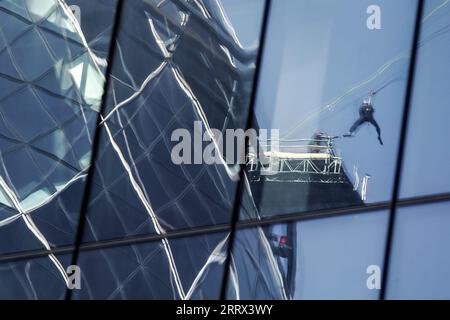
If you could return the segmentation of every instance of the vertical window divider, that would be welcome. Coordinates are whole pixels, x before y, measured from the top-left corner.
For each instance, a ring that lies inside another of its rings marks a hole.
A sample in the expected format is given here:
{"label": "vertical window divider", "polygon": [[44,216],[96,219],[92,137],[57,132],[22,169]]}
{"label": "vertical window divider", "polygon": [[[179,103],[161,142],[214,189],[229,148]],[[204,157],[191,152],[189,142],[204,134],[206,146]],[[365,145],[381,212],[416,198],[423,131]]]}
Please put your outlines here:
{"label": "vertical window divider", "polygon": [[419,43],[421,28],[421,23],[423,14],[424,0],[418,0],[413,38],[408,74],[407,85],[405,95],[403,112],[397,157],[392,196],[389,213],[388,225],[385,246],[383,267],[382,270],[382,281],[379,298],[381,300],[385,300],[389,276],[389,270],[392,253],[392,248],[397,209],[397,204],[400,192],[402,171],[405,151],[408,127],[409,116],[413,91],[415,72]]}
{"label": "vertical window divider", "polygon": [[[86,223],[86,216],[88,209],[91,190],[92,190],[93,178],[95,171],[95,164],[98,152],[100,142],[101,130],[101,118],[106,108],[106,104],[108,99],[108,93],[110,85],[110,81],[116,45],[116,40],[119,30],[124,0],[117,0],[110,41],[108,52],[108,63],[104,75],[105,79],[102,96],[95,127],[92,145],[91,154],[90,165],[88,169],[79,216],[77,230],[75,236],[74,250],[72,256],[71,265],[77,265],[79,256],[79,249],[82,242],[84,232]],[[68,288],[66,290],[65,300],[72,300],[72,290]]]}
{"label": "vertical window divider", "polygon": [[[224,264],[224,269],[222,282],[221,286],[220,297],[221,300],[225,300],[227,296],[228,285],[228,281],[231,265],[231,258],[236,232],[236,226],[239,220],[240,207],[242,198],[242,194],[244,190],[244,178],[245,164],[240,164],[239,177],[235,193],[231,221],[231,230],[228,237],[228,241],[227,252]],[[253,77],[252,89],[249,106],[247,121],[244,130],[245,131],[253,126],[253,116],[255,108],[257,92],[260,76],[260,72],[262,68],[262,63],[265,44],[266,35],[268,27],[271,3],[271,0],[266,0],[265,2],[262,22],[259,40],[259,46],[255,64],[255,73]],[[247,155],[248,147],[248,141],[246,141],[246,153]]]}

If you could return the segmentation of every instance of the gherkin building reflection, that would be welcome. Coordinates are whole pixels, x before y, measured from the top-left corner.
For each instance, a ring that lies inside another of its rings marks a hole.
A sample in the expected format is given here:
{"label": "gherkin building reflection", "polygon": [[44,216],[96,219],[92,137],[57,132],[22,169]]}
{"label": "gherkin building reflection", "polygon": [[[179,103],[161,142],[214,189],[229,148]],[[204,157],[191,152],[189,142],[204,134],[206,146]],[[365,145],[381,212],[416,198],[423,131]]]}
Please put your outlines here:
{"label": "gherkin building reflection", "polygon": [[[0,285],[0,299],[230,299],[377,298],[377,292],[365,290],[367,265],[382,265],[389,253],[383,250],[393,205],[392,195],[401,182],[397,161],[402,144],[403,114],[413,39],[403,36],[414,31],[415,6],[406,0],[384,3],[390,10],[384,19],[386,25],[398,23],[398,28],[385,37],[367,29],[357,14],[367,1],[349,0],[345,6],[331,1],[201,0],[0,0]],[[425,29],[418,47],[421,51],[444,38],[449,27],[444,22],[450,2],[432,0],[419,24]],[[174,163],[172,151],[177,142],[175,132],[181,129],[192,138],[194,161],[196,147],[203,151],[208,146],[214,146],[215,162]],[[244,164],[227,161],[241,150],[222,141],[228,131],[274,129],[281,134],[275,138],[259,136],[245,144]],[[79,286],[73,291],[71,271],[74,264],[82,271]]]}

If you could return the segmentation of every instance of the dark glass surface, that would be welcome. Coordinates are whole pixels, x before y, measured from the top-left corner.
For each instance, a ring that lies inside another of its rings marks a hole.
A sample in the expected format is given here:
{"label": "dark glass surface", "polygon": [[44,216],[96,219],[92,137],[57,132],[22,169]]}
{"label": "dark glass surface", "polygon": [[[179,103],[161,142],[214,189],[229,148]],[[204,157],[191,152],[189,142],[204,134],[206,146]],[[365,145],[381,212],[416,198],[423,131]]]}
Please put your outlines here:
{"label": "dark glass surface", "polygon": [[396,219],[389,272],[389,280],[386,292],[388,299],[450,299],[450,290],[448,285],[450,281],[450,256],[449,252],[450,236],[448,230],[450,223],[450,202],[400,208]]}
{"label": "dark glass surface", "polygon": [[[85,241],[116,238],[139,234],[152,233],[162,234],[166,231],[230,222],[235,190],[238,165],[174,164],[170,154],[177,143],[170,140],[174,130],[184,129],[191,134],[208,134],[209,130],[216,129],[224,133],[227,128],[244,128],[247,118],[263,11],[264,1],[235,2],[205,1],[201,2],[171,1],[146,1],[134,0],[124,2],[106,109],[101,128],[101,140],[87,218],[87,226],[84,236]],[[201,129],[196,131],[194,121],[201,122]]]}
{"label": "dark glass surface", "polygon": [[0,254],[33,249],[48,249],[55,246],[72,244],[76,232],[86,173],[90,160],[92,136],[103,87],[107,53],[116,2],[112,0],[93,1],[83,0],[71,1],[71,5],[77,5],[81,10],[81,24],[64,1],[49,0],[41,1],[5,1],[0,1],[0,198]]}
{"label": "dark glass surface", "polygon": [[[77,263],[81,269],[81,288],[72,292],[73,299],[219,299],[225,267],[229,267],[227,299],[379,299],[380,284],[389,211],[333,212],[327,217],[309,211],[344,208],[390,201],[395,170],[416,11],[418,0],[377,0],[381,15],[380,29],[369,29],[367,22],[374,4],[371,0],[293,0],[271,1],[262,64],[257,63],[266,0],[124,0],[116,38],[110,39],[118,0],[0,0],[0,299],[64,299],[74,252],[80,254]],[[449,134],[447,115],[450,0],[426,0],[424,8],[403,167],[400,198],[449,193],[446,138]],[[449,202],[399,207],[395,221],[386,298],[390,299],[449,299],[450,259],[448,253]],[[239,165],[226,157],[234,148],[216,151],[216,164],[206,164],[203,151],[212,139],[217,145],[226,130],[244,128],[250,115],[254,129],[278,129],[280,135],[249,142],[241,203],[234,204]],[[296,213],[301,221],[237,230],[230,265],[225,264],[232,225],[191,237],[181,234],[195,228],[230,224],[234,206],[240,205],[240,219],[261,219]],[[201,160],[199,164],[178,164],[173,161],[174,133],[181,129],[200,140],[201,154],[195,153],[196,141],[191,140],[191,160]],[[77,226],[92,154],[95,125],[100,116],[100,140],[84,229]],[[126,237],[163,236],[164,239],[131,244]],[[44,251],[67,245],[64,256]],[[105,79],[109,82],[104,108],[100,114]],[[256,94],[255,113],[249,115],[251,95]],[[89,248],[73,245],[77,233]],[[164,232],[182,232],[175,238],[164,238]],[[114,58],[108,57],[111,40],[115,46]],[[252,92],[258,67],[260,71],[256,92]],[[111,61],[111,74],[103,74]],[[306,221],[300,215],[311,212]]]}
{"label": "dark glass surface", "polygon": [[70,255],[62,255],[28,259],[6,262],[0,262],[0,300],[60,300],[64,299],[66,292],[66,269],[70,263]]}
{"label": "dark glass surface", "polygon": [[80,251],[79,265],[83,273],[81,290],[73,290],[73,299],[215,299],[219,298],[223,274],[223,265],[227,250],[227,234],[211,234],[209,235],[175,239],[169,239],[130,246],[115,247],[101,250],[87,251]]}

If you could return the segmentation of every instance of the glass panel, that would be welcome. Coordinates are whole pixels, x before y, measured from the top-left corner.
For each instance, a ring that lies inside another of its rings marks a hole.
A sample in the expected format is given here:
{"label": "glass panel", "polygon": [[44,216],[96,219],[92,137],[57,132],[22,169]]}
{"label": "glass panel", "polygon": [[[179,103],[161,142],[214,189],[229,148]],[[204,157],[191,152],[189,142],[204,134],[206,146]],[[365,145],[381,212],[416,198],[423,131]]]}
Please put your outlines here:
{"label": "glass panel", "polygon": [[[250,153],[247,169],[249,184],[257,210],[252,217],[276,215],[320,209],[359,205],[390,200],[392,184],[397,156],[399,130],[403,114],[404,97],[415,18],[417,1],[404,0],[396,1],[378,1],[376,7],[371,0],[328,1],[324,0],[274,1],[272,6],[255,111],[255,128],[279,130],[279,140],[273,132],[269,142],[261,134],[259,156]],[[379,12],[381,20],[381,29],[377,29],[376,22]]]}
{"label": "glass panel", "polygon": [[83,274],[81,290],[74,290],[73,299],[219,299],[221,285],[223,277],[223,266],[227,250],[227,242],[228,236],[224,234],[211,234],[197,237],[164,240],[130,246],[117,247],[101,250],[80,252],[79,265]]}
{"label": "glass panel", "polygon": [[16,1],[0,1],[0,241],[0,254],[21,250],[42,249],[65,244],[72,244],[77,224],[86,171],[90,161],[92,134],[102,93],[110,33],[116,4],[115,0],[100,1],[82,0],[69,1],[80,9],[81,15],[75,15],[64,1],[50,0],[28,0]]}
{"label": "glass panel", "polygon": [[0,283],[1,287],[0,294],[0,300],[59,300],[64,299],[66,292],[66,281],[64,273],[70,263],[71,255],[65,255],[61,256],[53,256],[0,263]]}
{"label": "glass panel", "polygon": [[450,202],[399,208],[395,226],[395,231],[392,246],[391,261],[387,291],[387,299],[450,299],[450,291],[449,287],[450,279],[450,235],[448,231],[450,224]]}
{"label": "glass panel", "polygon": [[446,137],[450,137],[450,128],[448,121],[450,114],[450,104],[448,100],[450,69],[450,38],[448,22],[450,18],[450,4],[446,1],[433,0],[425,2],[424,17],[422,21],[422,25],[411,110],[403,170],[401,192],[401,197],[410,197],[450,192],[450,167],[442,160],[450,158],[450,149],[446,144]]}
{"label": "glass panel", "polygon": [[266,227],[238,231],[234,242],[230,278],[228,284],[228,298],[235,299],[378,299],[379,294],[378,285],[381,281],[381,269],[383,262],[387,219],[388,215],[386,211],[352,215],[285,224],[273,225]]}
{"label": "glass panel", "polygon": [[[209,164],[174,163],[171,151],[179,144],[171,138],[176,130],[181,130],[194,138],[204,135],[208,138],[214,128],[223,133],[228,128],[243,128],[246,121],[258,47],[264,1],[168,1],[147,1],[133,0],[125,2],[118,38],[107,106],[102,125],[101,140],[87,218],[88,222],[84,240],[91,241],[148,233],[162,233],[169,230],[229,222],[235,194],[236,165]],[[193,147],[189,141],[188,148]]]}

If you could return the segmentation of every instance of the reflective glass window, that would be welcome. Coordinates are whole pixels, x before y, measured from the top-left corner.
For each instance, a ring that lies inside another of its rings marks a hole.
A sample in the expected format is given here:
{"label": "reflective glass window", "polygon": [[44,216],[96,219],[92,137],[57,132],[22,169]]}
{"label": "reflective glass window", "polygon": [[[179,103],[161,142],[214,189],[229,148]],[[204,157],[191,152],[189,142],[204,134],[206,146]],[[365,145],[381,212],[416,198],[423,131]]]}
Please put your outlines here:
{"label": "reflective glass window", "polygon": [[401,197],[411,197],[450,192],[450,169],[445,163],[445,159],[450,158],[450,149],[446,144],[445,139],[450,136],[450,127],[447,122],[450,117],[450,107],[448,99],[450,68],[450,38],[448,22],[450,18],[450,6],[447,1],[425,1],[424,16],[421,27],[421,34],[419,46],[409,123],[407,137],[406,151],[403,167],[401,190]]}
{"label": "reflective glass window", "polygon": [[116,0],[78,0],[70,1],[70,7],[65,1],[49,0],[0,0],[0,241],[0,254],[23,250],[44,249],[60,245],[72,244],[76,230],[86,174],[90,161],[93,131],[103,90],[110,38],[116,4]]}
{"label": "reflective glass window", "polygon": [[383,263],[387,221],[387,211],[374,212],[299,222],[291,224],[279,224],[266,227],[237,231],[233,249],[228,287],[228,299],[374,299],[378,299],[381,280],[381,270]]}
{"label": "reflective glass window", "polygon": [[[125,2],[121,18],[106,107],[101,126],[101,139],[87,217],[87,227],[83,240],[90,241],[150,233],[161,234],[165,231],[230,222],[236,183],[238,166],[221,162],[223,155],[218,154],[219,163],[207,164],[202,159],[202,147],[218,141],[212,130],[221,133],[228,129],[244,128],[246,123],[258,49],[264,1],[161,1],[130,0]],[[173,160],[173,150],[180,142],[173,138],[179,131],[189,135],[188,149],[195,147],[200,138],[200,154],[194,149],[185,163],[178,163]],[[210,142],[204,143],[203,138]]]}
{"label": "reflective glass window", "polygon": [[450,236],[449,232],[450,220],[450,202],[399,208],[396,220],[392,248],[387,291],[387,299],[450,299],[449,285],[450,281],[450,256],[449,252]]}
{"label": "reflective glass window", "polygon": [[[268,139],[260,135],[258,156],[250,153],[247,168],[248,180],[257,211],[253,216],[268,216],[330,208],[361,205],[390,200],[398,147],[398,140],[403,113],[406,80],[408,76],[409,59],[412,42],[417,2],[407,0],[395,1],[379,1],[377,6],[372,6],[373,1],[350,0],[346,1],[289,0],[273,2],[270,17],[255,110],[255,128],[278,130],[278,135],[268,132]],[[372,20],[381,15],[381,26]]]}
{"label": "reflective glass window", "polygon": [[23,259],[12,261],[4,261],[0,262],[0,300],[61,300],[65,298],[66,291],[67,277],[66,273],[70,264],[70,255],[51,255],[47,257]]}
{"label": "reflective glass window", "polygon": [[129,246],[123,246],[91,251],[80,251],[79,265],[83,273],[81,290],[73,290],[73,299],[215,299],[219,298],[223,276],[223,267],[227,251],[227,235],[219,233],[188,238],[168,239]]}

